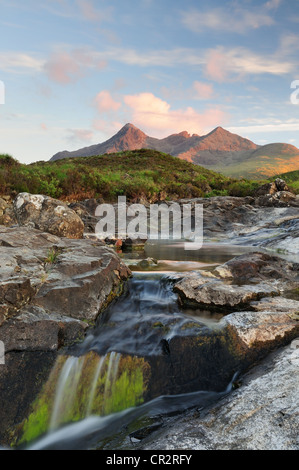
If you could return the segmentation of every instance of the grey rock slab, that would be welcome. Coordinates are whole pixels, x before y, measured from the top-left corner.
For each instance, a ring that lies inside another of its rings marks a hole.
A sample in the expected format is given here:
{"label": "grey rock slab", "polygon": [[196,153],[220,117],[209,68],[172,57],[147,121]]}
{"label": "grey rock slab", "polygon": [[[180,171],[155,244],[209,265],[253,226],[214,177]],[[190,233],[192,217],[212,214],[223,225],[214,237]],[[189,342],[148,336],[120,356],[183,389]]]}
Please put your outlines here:
{"label": "grey rock slab", "polygon": [[222,399],[215,405],[202,412],[192,412],[164,427],[161,432],[155,433],[147,442],[143,442],[141,448],[151,450],[181,450],[185,449],[200,450],[299,450],[299,442],[299,341],[299,337],[286,347],[267,357],[261,364],[250,371],[242,380],[241,386]]}

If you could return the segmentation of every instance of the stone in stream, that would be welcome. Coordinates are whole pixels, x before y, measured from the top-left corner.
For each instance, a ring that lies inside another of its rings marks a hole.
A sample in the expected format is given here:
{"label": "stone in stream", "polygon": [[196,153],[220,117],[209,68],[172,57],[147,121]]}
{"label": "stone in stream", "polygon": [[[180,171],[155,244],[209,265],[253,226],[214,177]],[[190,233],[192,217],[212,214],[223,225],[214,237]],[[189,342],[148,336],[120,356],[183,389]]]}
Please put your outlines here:
{"label": "stone in stream", "polygon": [[200,306],[216,309],[226,309],[230,311],[237,308],[244,309],[253,301],[257,301],[263,297],[276,296],[287,290],[298,287],[299,279],[299,264],[288,262],[276,256],[256,252],[249,253],[236,257],[224,264],[215,268],[208,276],[206,272],[200,271],[195,273],[187,274],[182,280],[175,284],[174,289],[179,295],[183,303],[187,305]]}

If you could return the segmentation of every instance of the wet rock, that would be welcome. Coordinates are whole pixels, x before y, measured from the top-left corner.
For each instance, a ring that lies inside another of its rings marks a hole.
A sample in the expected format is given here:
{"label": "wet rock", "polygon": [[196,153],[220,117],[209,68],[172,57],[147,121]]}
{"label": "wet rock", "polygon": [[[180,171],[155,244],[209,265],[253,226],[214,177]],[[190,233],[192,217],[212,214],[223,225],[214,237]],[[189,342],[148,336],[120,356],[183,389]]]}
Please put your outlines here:
{"label": "wet rock", "polygon": [[143,269],[147,269],[158,266],[157,265],[157,260],[149,257],[145,259],[140,261],[137,263],[137,267]]}
{"label": "wet rock", "polygon": [[276,256],[269,255],[264,253],[254,252],[238,256],[220,266],[216,267],[208,276],[204,271],[188,274],[181,280],[175,284],[174,289],[179,295],[184,304],[194,306],[203,306],[209,308],[235,309],[236,307],[243,309],[250,305],[253,301],[257,301],[265,297],[271,297],[279,295],[289,289],[298,287],[299,279],[299,264],[289,262]]}
{"label": "wet rock", "polygon": [[65,204],[58,200],[42,195],[33,195],[26,193],[20,193],[16,198],[14,202],[14,210],[19,226],[30,226],[39,230],[53,234],[60,237],[64,237],[72,239],[79,239],[83,237],[84,229],[84,224],[79,216]]}
{"label": "wet rock", "polygon": [[298,390],[299,370],[299,339],[294,341],[288,346],[267,357],[258,367],[254,368],[242,378],[241,386],[223,398],[215,405],[211,406],[199,413],[193,411],[181,418],[173,421],[167,427],[166,422],[159,432],[153,434],[140,448],[151,450],[161,449],[166,450],[186,449],[201,450],[299,450],[298,434],[299,430],[298,411],[299,394]]}
{"label": "wet rock", "polygon": [[64,347],[80,340],[84,338],[85,331],[88,327],[87,323],[63,315],[49,314],[42,308],[30,306],[28,309],[24,308],[21,313],[3,324],[0,329],[0,336],[5,345],[5,351],[6,355],[13,351],[32,351],[55,352]]}

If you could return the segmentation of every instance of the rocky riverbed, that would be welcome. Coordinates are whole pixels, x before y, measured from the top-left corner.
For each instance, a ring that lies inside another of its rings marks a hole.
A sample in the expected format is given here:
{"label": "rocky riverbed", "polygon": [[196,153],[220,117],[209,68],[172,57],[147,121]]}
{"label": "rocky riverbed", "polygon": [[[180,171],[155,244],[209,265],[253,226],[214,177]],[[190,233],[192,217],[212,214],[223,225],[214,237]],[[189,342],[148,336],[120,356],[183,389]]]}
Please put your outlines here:
{"label": "rocky riverbed", "polygon": [[[263,187],[254,198],[217,197],[209,199],[185,200],[180,203],[204,204],[204,237],[206,243],[252,247],[252,251],[215,267],[173,275],[171,282],[183,307],[194,308],[200,307],[221,312],[223,317],[218,326],[235,341],[226,343],[236,349],[228,354],[237,355],[248,366],[257,364],[262,358],[266,361],[262,369],[253,369],[238,389],[203,415],[192,413],[174,425],[168,424],[139,447],[166,449],[274,448],[293,449],[299,446],[294,436],[298,431],[298,377],[293,366],[298,363],[295,339],[299,336],[299,200],[277,181],[274,186]],[[96,220],[94,213],[98,201],[90,200],[70,205],[42,196],[21,194],[12,202],[7,199],[0,199],[0,337],[5,346],[5,365],[0,365],[1,419],[1,443],[10,443],[13,427],[24,419],[35,396],[39,393],[60,351],[84,338],[89,328],[115,297],[120,295],[131,272],[114,250],[93,236]],[[170,363],[172,351],[178,355],[176,338],[169,341],[165,338]],[[253,429],[266,421],[267,425],[253,439]],[[275,358],[268,356],[272,351],[277,351]],[[283,390],[278,384],[283,379]]]}

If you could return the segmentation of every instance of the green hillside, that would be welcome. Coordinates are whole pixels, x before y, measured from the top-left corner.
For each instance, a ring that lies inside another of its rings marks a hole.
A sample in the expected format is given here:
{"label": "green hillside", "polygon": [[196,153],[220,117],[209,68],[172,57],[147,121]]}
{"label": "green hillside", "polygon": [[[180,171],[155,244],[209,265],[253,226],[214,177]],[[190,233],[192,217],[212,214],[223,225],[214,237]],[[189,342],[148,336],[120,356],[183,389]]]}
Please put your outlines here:
{"label": "green hillside", "polygon": [[174,200],[181,198],[189,198],[218,195],[229,195],[238,196],[249,195],[261,183],[245,180],[233,179],[202,167],[154,150],[143,149],[91,157],[65,159],[52,162],[39,162],[29,165],[21,164],[8,155],[0,155],[0,194],[14,195],[20,192],[28,192],[38,194],[43,194],[69,201],[80,200],[88,198],[102,198],[106,201],[116,201],[119,195],[126,195],[127,199],[133,201],[142,199],[151,202],[167,199]]}
{"label": "green hillside", "polygon": [[[299,166],[299,156],[291,153],[286,153],[275,151],[274,145],[264,146],[261,151],[260,149],[254,152],[247,158],[243,158],[238,161],[232,162],[227,165],[220,163],[217,165],[209,166],[210,169],[221,172],[225,175],[232,177],[239,178],[241,177],[258,180],[271,178],[277,174],[277,171],[280,171],[282,175],[286,172],[293,172],[289,170],[297,170]],[[272,151],[265,154],[262,154],[266,147],[271,147]]]}

